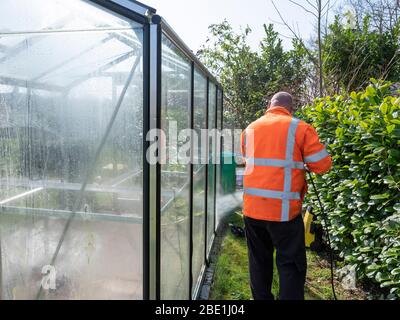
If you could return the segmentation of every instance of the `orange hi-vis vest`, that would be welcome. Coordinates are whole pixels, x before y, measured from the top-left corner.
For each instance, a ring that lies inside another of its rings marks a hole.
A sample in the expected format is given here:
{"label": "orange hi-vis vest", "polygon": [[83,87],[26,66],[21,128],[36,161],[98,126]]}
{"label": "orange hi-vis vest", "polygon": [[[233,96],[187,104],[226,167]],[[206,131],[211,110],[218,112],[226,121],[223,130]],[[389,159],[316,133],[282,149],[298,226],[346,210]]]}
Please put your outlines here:
{"label": "orange hi-vis vest", "polygon": [[269,109],[265,115],[250,125],[242,134],[242,154],[246,163],[246,167],[244,175],[244,198],[243,211],[244,215],[254,219],[279,222],[286,222],[292,220],[301,214],[302,202],[307,191],[307,186],[305,178],[305,163],[309,171],[319,174],[327,173],[332,168],[332,159],[321,142],[315,129],[303,121],[295,118],[284,107],[274,107]]}

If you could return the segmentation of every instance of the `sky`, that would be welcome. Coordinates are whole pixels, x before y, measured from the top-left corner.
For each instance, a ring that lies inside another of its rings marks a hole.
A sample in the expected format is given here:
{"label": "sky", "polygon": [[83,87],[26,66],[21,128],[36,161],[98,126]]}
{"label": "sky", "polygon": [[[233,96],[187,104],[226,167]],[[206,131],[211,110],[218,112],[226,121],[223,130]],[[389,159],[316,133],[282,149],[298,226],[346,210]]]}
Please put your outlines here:
{"label": "sky", "polygon": [[[284,45],[287,49],[291,47],[291,40],[287,38],[291,34],[286,27],[280,24],[281,21],[272,4],[271,0],[158,0],[142,0],[142,2],[158,10],[157,14],[161,15],[191,49],[195,52],[204,44],[207,38],[209,25],[222,22],[226,18],[237,32],[248,24],[252,30],[252,34],[249,37],[249,43],[253,49],[259,48],[259,41],[264,37],[263,24],[275,23],[275,30],[281,34]],[[309,35],[313,33],[314,17],[306,13],[300,8],[292,4],[287,0],[274,0],[281,12],[290,24],[296,26],[304,38],[308,39]],[[304,0],[299,0],[299,2],[307,2]]]}

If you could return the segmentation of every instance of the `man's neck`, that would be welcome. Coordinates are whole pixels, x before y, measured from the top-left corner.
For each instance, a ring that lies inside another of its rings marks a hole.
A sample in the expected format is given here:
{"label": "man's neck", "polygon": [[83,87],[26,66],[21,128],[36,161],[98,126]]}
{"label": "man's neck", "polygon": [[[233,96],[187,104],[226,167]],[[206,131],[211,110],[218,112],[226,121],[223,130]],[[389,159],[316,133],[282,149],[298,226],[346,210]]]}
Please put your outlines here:
{"label": "man's neck", "polygon": [[267,111],[271,111],[280,109],[284,109],[285,110],[292,115],[293,115],[293,111],[290,109],[286,107],[282,106],[279,106],[275,105],[277,106],[272,106],[267,109]]}

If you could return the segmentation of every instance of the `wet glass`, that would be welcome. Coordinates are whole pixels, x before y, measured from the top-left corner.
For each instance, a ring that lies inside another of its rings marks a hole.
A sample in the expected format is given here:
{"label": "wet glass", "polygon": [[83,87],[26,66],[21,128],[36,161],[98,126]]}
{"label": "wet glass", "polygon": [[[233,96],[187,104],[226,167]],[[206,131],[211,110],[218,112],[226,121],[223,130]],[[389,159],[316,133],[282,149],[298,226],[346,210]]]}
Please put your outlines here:
{"label": "wet glass", "polygon": [[167,163],[161,165],[161,275],[161,299],[189,299],[189,226],[190,166],[180,156],[179,150],[187,141],[178,139],[178,135],[181,130],[190,129],[190,99],[191,63],[167,37],[162,35],[162,64],[161,81],[162,85],[161,96],[161,129],[166,133],[166,148]]}
{"label": "wet glass", "polygon": [[0,1],[0,43],[1,47],[0,66],[0,202],[1,295],[3,299],[141,299],[143,288],[143,229],[143,159],[143,54],[142,50],[143,32],[142,26],[83,1],[53,1],[49,0],[19,1]]}
{"label": "wet glass", "polygon": [[207,119],[207,79],[195,67],[194,76],[194,129],[197,135],[197,147],[194,151],[194,158],[197,159],[193,167],[193,262],[192,266],[194,283],[193,281],[193,294],[200,284],[199,282],[203,266],[205,261],[204,257],[205,241],[205,222],[206,168],[205,162],[202,161],[207,151],[207,145],[201,145],[201,130],[206,129]]}
{"label": "wet glass", "polygon": [[208,176],[207,197],[207,249],[210,250],[212,244],[212,240],[215,229],[215,184],[216,172],[215,168],[216,152],[216,146],[217,148],[215,130],[213,133],[211,130],[216,128],[216,94],[217,96],[216,85],[210,81],[209,86],[209,102],[208,117],[209,139],[209,148],[208,146],[209,154]]}

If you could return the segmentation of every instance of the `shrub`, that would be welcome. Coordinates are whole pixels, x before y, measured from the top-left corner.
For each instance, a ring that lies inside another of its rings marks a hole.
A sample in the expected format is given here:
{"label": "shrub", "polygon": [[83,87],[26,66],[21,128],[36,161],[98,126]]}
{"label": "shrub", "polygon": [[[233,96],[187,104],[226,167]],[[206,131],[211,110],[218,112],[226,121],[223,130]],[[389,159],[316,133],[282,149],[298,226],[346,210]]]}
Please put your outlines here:
{"label": "shrub", "polygon": [[[337,96],[318,99],[311,105],[304,107],[299,116],[316,128],[322,141],[326,144],[334,161],[334,168],[330,173],[315,178],[330,225],[329,229],[333,248],[344,260],[346,264],[355,265],[359,279],[367,279],[380,286],[385,297],[391,299],[400,299],[400,98],[392,95],[390,91],[391,84],[372,80],[372,84],[368,86],[364,92],[352,92],[349,97]],[[311,189],[308,199],[317,204],[315,195]]]}

